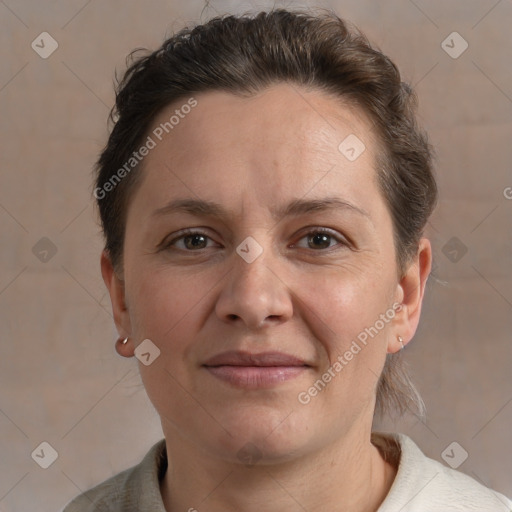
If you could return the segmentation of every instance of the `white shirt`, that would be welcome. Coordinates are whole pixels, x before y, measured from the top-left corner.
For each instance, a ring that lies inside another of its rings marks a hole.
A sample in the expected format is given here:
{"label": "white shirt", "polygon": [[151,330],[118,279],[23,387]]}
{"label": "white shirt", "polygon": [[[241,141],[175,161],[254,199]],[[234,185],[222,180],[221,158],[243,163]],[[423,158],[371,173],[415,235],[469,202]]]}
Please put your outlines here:
{"label": "white shirt", "polygon": [[[372,433],[372,443],[378,447],[385,458],[398,464],[398,471],[388,494],[377,512],[512,512],[512,501],[501,494],[482,485],[472,478],[425,456],[414,442],[405,434]],[[166,512],[162,500],[159,488],[159,481],[164,476],[167,466],[165,439],[154,445],[139,464],[116,475],[76,498],[64,508],[63,512]]]}
{"label": "white shirt", "polygon": [[512,512],[512,501],[501,494],[484,486],[472,478],[424,455],[414,441],[404,434],[377,434],[374,444],[379,445],[383,441],[388,442],[393,439],[399,444],[401,452],[398,469],[394,482],[384,501],[379,508],[377,512],[478,512]]}

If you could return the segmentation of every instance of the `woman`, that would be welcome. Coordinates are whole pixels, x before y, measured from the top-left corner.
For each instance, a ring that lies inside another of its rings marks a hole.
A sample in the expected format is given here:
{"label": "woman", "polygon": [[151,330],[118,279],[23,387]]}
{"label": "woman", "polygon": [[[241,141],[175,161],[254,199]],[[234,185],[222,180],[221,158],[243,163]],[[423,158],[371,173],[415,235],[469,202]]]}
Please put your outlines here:
{"label": "woman", "polygon": [[415,336],[432,259],[431,244],[422,234],[438,198],[427,139],[415,123],[414,96],[391,61],[369,45],[364,36],[337,17],[277,10],[252,17],[223,17],[177,34],[156,51],[132,63],[119,86],[115,109],[116,123],[99,161],[95,192],[106,240],[100,263],[120,336],[115,349],[124,357],[137,357],[144,386],[161,419],[165,439],[155,445],[140,464],[108,480],[73,501],[64,511],[308,511],[510,511],[512,501],[468,477],[426,457],[408,436],[372,432],[373,415],[394,409],[403,410],[422,405],[396,354]]}

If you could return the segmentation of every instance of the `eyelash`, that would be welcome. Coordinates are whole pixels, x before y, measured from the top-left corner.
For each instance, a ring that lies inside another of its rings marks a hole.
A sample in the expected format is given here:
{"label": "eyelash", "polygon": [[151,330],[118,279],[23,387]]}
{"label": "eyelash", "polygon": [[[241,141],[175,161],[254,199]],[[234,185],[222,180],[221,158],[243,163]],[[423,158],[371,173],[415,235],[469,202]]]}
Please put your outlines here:
{"label": "eyelash", "polygon": [[[315,234],[324,234],[329,236],[337,241],[339,245],[348,247],[349,243],[346,238],[327,228],[318,227],[307,232],[298,240],[301,240]],[[199,230],[188,229],[183,231],[179,236],[174,238],[168,242],[165,241],[160,244],[162,250],[170,250],[174,244],[178,241],[192,236],[199,235],[211,240],[211,237],[204,232]],[[336,246],[332,246],[324,249],[308,249],[315,252],[325,252],[333,250]],[[190,253],[205,251],[207,248],[203,249],[194,250],[182,249],[177,249],[180,251]],[[297,246],[294,243],[292,247]]]}

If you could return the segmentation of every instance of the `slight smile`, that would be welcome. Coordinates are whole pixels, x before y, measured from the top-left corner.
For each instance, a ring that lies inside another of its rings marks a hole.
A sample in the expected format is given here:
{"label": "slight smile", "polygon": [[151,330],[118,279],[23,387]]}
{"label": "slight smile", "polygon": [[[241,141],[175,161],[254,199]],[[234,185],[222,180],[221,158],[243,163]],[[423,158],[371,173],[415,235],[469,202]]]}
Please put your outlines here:
{"label": "slight smile", "polygon": [[294,356],[278,352],[267,352],[258,354],[236,351],[230,351],[222,353],[211,358],[203,366],[215,377],[236,387],[249,389],[268,388],[296,377],[311,367],[304,361]]}

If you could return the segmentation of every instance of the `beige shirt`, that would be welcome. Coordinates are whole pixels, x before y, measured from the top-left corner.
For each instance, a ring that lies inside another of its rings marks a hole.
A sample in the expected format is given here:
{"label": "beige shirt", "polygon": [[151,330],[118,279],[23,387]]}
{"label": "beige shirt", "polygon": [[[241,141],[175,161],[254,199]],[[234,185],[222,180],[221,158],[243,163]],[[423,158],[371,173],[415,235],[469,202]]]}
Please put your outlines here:
{"label": "beige shirt", "polygon": [[[512,512],[512,501],[501,494],[482,485],[470,477],[425,456],[418,447],[408,436],[402,434],[372,433],[372,441],[381,451],[386,460],[398,463],[398,471],[390,491],[377,512]],[[63,512],[166,512],[159,489],[159,481],[164,476],[167,466],[165,439],[154,445],[139,464],[116,475],[76,498],[64,508]],[[192,504],[200,511],[200,504]]]}

